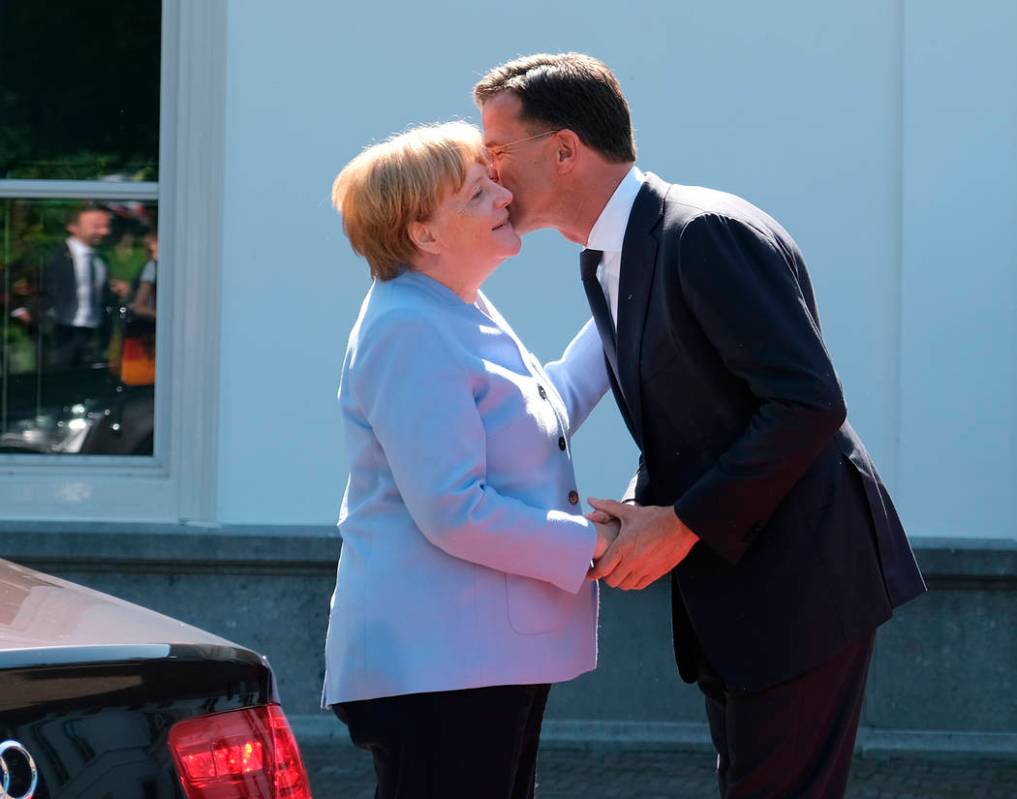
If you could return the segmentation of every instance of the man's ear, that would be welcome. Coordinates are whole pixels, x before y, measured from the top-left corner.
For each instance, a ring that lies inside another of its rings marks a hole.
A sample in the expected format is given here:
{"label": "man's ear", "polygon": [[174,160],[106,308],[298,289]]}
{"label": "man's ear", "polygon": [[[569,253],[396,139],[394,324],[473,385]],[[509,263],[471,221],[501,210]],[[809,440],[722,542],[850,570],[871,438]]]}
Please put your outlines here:
{"label": "man's ear", "polygon": [[555,166],[558,174],[567,174],[573,171],[576,167],[582,144],[579,138],[572,130],[565,128],[555,133],[555,148],[554,152]]}
{"label": "man's ear", "polygon": [[428,254],[439,254],[441,249],[437,238],[431,225],[426,221],[412,221],[407,228],[407,232],[411,240],[417,249]]}

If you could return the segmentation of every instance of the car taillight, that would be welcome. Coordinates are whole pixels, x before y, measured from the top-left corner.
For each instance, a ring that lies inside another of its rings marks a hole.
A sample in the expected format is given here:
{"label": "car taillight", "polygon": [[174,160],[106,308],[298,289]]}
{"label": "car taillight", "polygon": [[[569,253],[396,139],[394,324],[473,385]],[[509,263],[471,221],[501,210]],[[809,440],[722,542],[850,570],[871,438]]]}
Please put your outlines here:
{"label": "car taillight", "polygon": [[186,795],[190,799],[312,799],[308,781],[296,741],[281,708],[275,704],[197,717],[178,722],[169,731],[169,746]]}

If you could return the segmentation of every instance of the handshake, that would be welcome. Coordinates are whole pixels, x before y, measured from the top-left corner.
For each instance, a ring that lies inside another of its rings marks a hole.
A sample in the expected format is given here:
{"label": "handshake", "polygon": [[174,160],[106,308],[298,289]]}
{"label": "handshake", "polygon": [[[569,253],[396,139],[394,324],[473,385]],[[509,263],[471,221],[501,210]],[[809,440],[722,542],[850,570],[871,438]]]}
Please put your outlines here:
{"label": "handshake", "polygon": [[588,502],[594,510],[585,515],[596,526],[597,538],[592,565],[587,575],[588,579],[603,579],[612,587],[624,590],[641,590],[677,566],[688,554],[699,539],[677,516],[672,506],[641,506],[637,504],[589,498]]}

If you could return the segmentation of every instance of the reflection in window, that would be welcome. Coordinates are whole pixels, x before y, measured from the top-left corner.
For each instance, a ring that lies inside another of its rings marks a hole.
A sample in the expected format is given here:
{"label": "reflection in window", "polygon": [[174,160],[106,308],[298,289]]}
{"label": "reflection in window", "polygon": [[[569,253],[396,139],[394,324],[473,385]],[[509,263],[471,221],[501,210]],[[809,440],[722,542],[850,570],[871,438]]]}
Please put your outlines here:
{"label": "reflection in window", "polygon": [[158,244],[157,223],[161,21],[161,0],[0,0],[0,415],[0,453],[153,455]]}
{"label": "reflection in window", "polygon": [[0,179],[38,179],[71,180],[107,179],[112,175],[131,181],[156,181],[158,177],[160,30],[161,3],[157,0],[0,0]]}
{"label": "reflection in window", "polygon": [[0,357],[0,452],[151,455],[153,446],[158,240],[155,203],[0,200],[0,272],[2,276],[2,345]]}

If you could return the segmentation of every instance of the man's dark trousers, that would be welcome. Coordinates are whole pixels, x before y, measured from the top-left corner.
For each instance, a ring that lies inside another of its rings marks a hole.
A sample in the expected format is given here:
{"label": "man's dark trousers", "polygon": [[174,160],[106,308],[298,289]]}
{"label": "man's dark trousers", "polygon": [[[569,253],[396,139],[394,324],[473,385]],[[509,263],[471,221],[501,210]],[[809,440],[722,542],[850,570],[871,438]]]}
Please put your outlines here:
{"label": "man's dark trousers", "polygon": [[758,691],[744,690],[729,685],[704,662],[697,682],[706,699],[706,709],[713,742],[718,753],[717,772],[720,795],[726,799],[749,799],[769,797],[790,797],[824,799],[843,796],[847,783],[875,635],[849,646],[822,665],[784,683]]}

